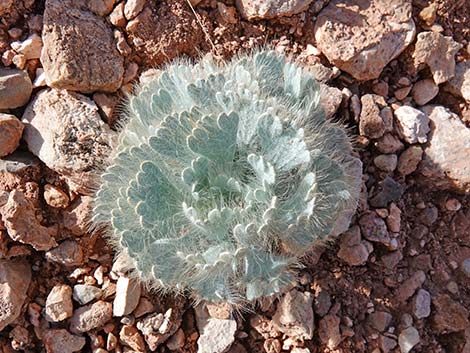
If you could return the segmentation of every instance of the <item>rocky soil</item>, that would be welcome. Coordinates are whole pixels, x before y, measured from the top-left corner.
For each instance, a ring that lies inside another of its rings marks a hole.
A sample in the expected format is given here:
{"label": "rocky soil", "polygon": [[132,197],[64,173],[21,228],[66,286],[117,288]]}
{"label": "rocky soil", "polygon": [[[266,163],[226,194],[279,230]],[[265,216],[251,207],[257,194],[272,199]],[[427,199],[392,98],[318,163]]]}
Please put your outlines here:
{"label": "rocky soil", "polygon": [[[186,0],[0,0],[0,352],[96,353],[117,352],[191,352],[208,353],[425,352],[470,353],[470,26],[470,2],[466,0],[260,0],[191,0],[194,12]],[[114,256],[100,234],[88,227],[93,170],[103,162],[115,133],[122,100],[136,82],[144,80],[157,68],[176,57],[210,55],[229,58],[238,51],[267,45],[312,70],[322,85],[322,103],[329,117],[347,124],[356,139],[356,147],[364,166],[362,195],[350,229],[307,257],[296,287],[281,297],[266,300],[246,313],[231,315],[227,308],[209,305],[192,306],[191,300],[151,294],[128,276],[122,262]]]}

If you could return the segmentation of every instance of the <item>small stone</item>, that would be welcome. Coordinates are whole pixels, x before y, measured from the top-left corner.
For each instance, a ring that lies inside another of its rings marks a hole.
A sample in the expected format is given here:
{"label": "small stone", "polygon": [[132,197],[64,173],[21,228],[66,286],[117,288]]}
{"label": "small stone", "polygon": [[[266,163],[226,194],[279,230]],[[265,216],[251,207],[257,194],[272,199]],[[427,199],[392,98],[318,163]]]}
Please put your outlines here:
{"label": "small stone", "polygon": [[361,97],[361,101],[362,107],[360,115],[359,127],[359,131],[361,135],[374,139],[379,138],[384,134],[385,130],[385,124],[383,119],[380,113],[380,109],[379,105],[382,100],[382,107],[385,105],[382,97],[370,94],[367,94]]}
{"label": "small stone", "polygon": [[331,87],[324,84],[320,83],[320,103],[325,113],[327,119],[333,117],[336,112],[341,104],[343,97],[342,93],[339,89],[335,87]]}
{"label": "small stone", "polygon": [[445,89],[449,91],[456,96],[464,98],[468,102],[470,102],[470,60],[467,59],[461,62],[456,65],[455,74],[453,78],[449,80],[445,87]]}
{"label": "small stone", "polygon": [[243,17],[249,20],[260,19],[269,19],[284,16],[290,16],[305,11],[313,0],[293,0],[291,1],[275,0],[257,1],[249,0],[236,0],[237,7]]}
{"label": "small stone", "polygon": [[393,135],[389,133],[385,133],[383,137],[382,137],[378,140],[374,144],[378,151],[385,154],[390,154],[395,153],[403,149],[404,145],[403,144],[398,138]]}
{"label": "small stone", "polygon": [[132,52],[132,50],[128,43],[127,43],[126,39],[121,31],[117,30],[114,30],[114,37],[117,41],[116,46],[121,55],[125,56],[129,56]]}
{"label": "small stone", "polygon": [[432,123],[429,143],[425,146],[423,160],[419,167],[420,172],[426,177],[422,179],[428,186],[431,182],[434,187],[440,189],[450,189],[460,193],[470,192],[470,160],[468,157],[470,154],[470,131],[458,116],[445,108],[440,106],[426,106],[421,109],[427,114]]}
{"label": "small stone", "polygon": [[408,106],[401,106],[395,110],[395,116],[397,120],[397,127],[399,132],[405,141],[411,144],[416,143],[425,143],[427,140],[427,135],[430,130],[429,124],[429,120],[428,116],[419,110]]}
{"label": "small stone", "polygon": [[415,50],[413,54],[415,67],[419,67],[426,64],[432,72],[434,81],[438,85],[447,81],[455,76],[455,54],[462,48],[462,44],[456,42],[450,37],[446,37],[439,33],[435,32],[422,32],[417,35],[417,40],[415,46]]}
{"label": "small stone", "polygon": [[224,4],[218,1],[217,5],[218,11],[220,15],[224,22],[232,24],[236,24],[238,23],[237,14],[236,8],[232,6],[227,6]]}
{"label": "small stone", "polygon": [[67,330],[63,329],[49,329],[51,330],[46,330],[43,336],[43,340],[47,353],[68,353],[79,352],[85,345],[86,341],[85,337],[82,337],[70,334]]}
{"label": "small stone", "polygon": [[26,71],[12,69],[0,68],[0,110],[17,108],[23,106],[29,101],[32,91],[32,83]]}
{"label": "small stone", "polygon": [[340,249],[338,252],[337,256],[351,266],[359,266],[365,264],[371,251],[372,246],[367,242],[361,239],[360,232],[360,228],[357,226],[353,226],[346,232],[341,235]]}
{"label": "small stone", "polygon": [[322,317],[326,315],[331,307],[332,303],[330,294],[326,290],[322,290],[316,295],[314,309],[315,307],[315,313],[316,313]]}
{"label": "small stone", "polygon": [[390,325],[392,321],[392,316],[390,313],[382,311],[377,311],[372,313],[368,315],[368,320],[371,326],[380,332],[384,332]]}
{"label": "small stone", "polygon": [[418,222],[419,222],[427,226],[430,226],[436,222],[438,218],[438,211],[437,207],[433,206],[428,206],[430,207],[426,207],[422,210],[417,218]]}
{"label": "small stone", "polygon": [[[137,328],[144,334],[145,340],[151,351],[153,351],[169,337],[175,332],[177,328],[180,323],[181,319],[176,318],[173,313],[173,309],[169,308],[165,313],[156,313],[148,315],[141,320],[137,324]],[[197,318],[197,311],[196,313],[196,320]]]}
{"label": "small stone", "polygon": [[111,13],[109,17],[110,22],[115,26],[118,27],[124,27],[127,23],[126,19],[124,15],[124,10],[125,4],[124,2],[120,2],[114,9]]}
{"label": "small stone", "polygon": [[18,53],[24,55],[25,59],[28,60],[35,59],[39,59],[40,57],[43,44],[41,37],[35,33],[32,33],[28,38],[21,42],[13,42],[10,44],[13,50]]}
{"label": "small stone", "polygon": [[308,292],[300,292],[294,289],[285,294],[279,303],[276,311],[273,317],[273,322],[276,328],[290,337],[301,339],[312,339],[314,327],[314,315],[312,307],[313,299],[312,293]]}
{"label": "small stone", "polygon": [[27,297],[27,291],[31,282],[31,266],[23,259],[16,259],[10,260],[0,259],[0,331],[13,322],[20,316],[23,305]]}
{"label": "small stone", "polygon": [[399,100],[402,100],[406,98],[410,92],[412,88],[412,86],[408,86],[406,87],[400,88],[395,90],[394,93],[395,98]]}
{"label": "small stone", "polygon": [[390,211],[388,216],[386,220],[387,226],[390,231],[394,233],[398,233],[400,232],[401,222],[401,210],[397,207],[395,203],[392,202],[390,205]]}
{"label": "small stone", "polygon": [[381,257],[381,261],[387,269],[394,269],[403,258],[403,255],[401,251],[394,251],[384,255]]}
{"label": "small stone", "polygon": [[48,295],[46,300],[45,309],[45,316],[47,321],[52,322],[57,322],[62,321],[72,316],[73,311],[72,296],[72,290],[70,286],[66,285],[55,285],[52,289]]}
{"label": "small stone", "polygon": [[117,0],[89,0],[88,5],[89,10],[96,14],[96,15],[104,17],[105,16],[109,14],[113,9],[113,7]]}
{"label": "small stone", "polygon": [[396,294],[396,298],[400,303],[404,302],[410,298],[414,294],[416,290],[422,286],[426,279],[426,274],[421,270],[414,273],[411,277],[404,281],[398,289]]}
{"label": "small stone", "polygon": [[359,220],[359,224],[363,237],[371,241],[386,244],[390,242],[389,234],[384,220],[377,216],[375,212],[366,212]]}
{"label": "small stone", "polygon": [[461,209],[461,205],[460,201],[454,198],[451,198],[446,201],[445,206],[448,211],[455,212],[460,210]]}
{"label": "small stone", "polygon": [[50,184],[46,184],[44,187],[44,198],[47,204],[55,208],[65,208],[69,206],[70,200],[69,196],[62,190],[59,188],[55,186]]}
{"label": "small stone", "polygon": [[383,81],[378,81],[380,82],[375,83],[372,87],[373,92],[378,95],[383,97],[387,97],[389,92],[389,87],[388,83]]}
{"label": "small stone", "polygon": [[96,328],[100,328],[105,324],[112,319],[112,304],[107,302],[101,301],[97,301],[96,303],[78,308],[74,313],[70,321],[70,330],[75,333],[86,332]]}
{"label": "small stone", "polygon": [[412,96],[417,105],[424,105],[431,101],[432,99],[436,97],[439,92],[439,86],[435,84],[432,79],[425,79],[417,82],[413,85]]}
{"label": "small stone", "polygon": [[185,343],[185,334],[184,332],[181,328],[176,331],[176,333],[171,336],[166,343],[166,346],[172,351],[178,350],[179,349],[183,347]]}
{"label": "small stone", "polygon": [[76,266],[82,264],[84,256],[82,248],[76,241],[72,240],[65,240],[56,247],[46,253],[45,256],[48,261],[54,262],[68,267],[72,266]]}
{"label": "small stone", "polygon": [[0,158],[4,157],[10,154],[16,150],[19,145],[20,141],[23,131],[24,127],[20,120],[13,115],[8,114],[0,113],[0,136],[2,137],[0,141]]}
{"label": "small stone", "polygon": [[397,166],[397,162],[398,158],[395,154],[390,154],[386,155],[380,155],[374,158],[374,164],[381,170],[387,172],[391,172],[395,170]]}
{"label": "small stone", "polygon": [[429,316],[431,312],[431,297],[430,293],[423,289],[419,289],[415,297],[414,296],[413,306],[414,314],[416,318],[421,319],[425,318]]}
{"label": "small stone", "polygon": [[121,342],[131,348],[135,351],[140,352],[145,352],[145,343],[143,338],[137,329],[133,326],[127,325],[123,325],[120,331],[119,336]]}
{"label": "small stone", "polygon": [[419,146],[410,146],[401,154],[398,160],[398,164],[397,169],[400,174],[404,176],[408,175],[412,173],[417,169],[420,162],[422,158],[423,152],[422,148]]}
{"label": "small stone", "polygon": [[125,18],[128,20],[132,20],[134,18],[142,11],[146,1],[144,0],[127,0],[125,4],[124,11]]}
{"label": "small stone", "polygon": [[74,286],[73,291],[73,299],[78,302],[82,305],[88,304],[90,302],[101,297],[102,293],[101,289],[91,285],[82,284],[78,284]]}
{"label": "small stone", "polygon": [[340,332],[340,319],[337,315],[329,314],[320,320],[318,329],[318,333],[320,340],[324,344],[326,344],[329,349],[333,350],[338,346],[342,339]]}
{"label": "small stone", "polygon": [[388,175],[383,181],[379,182],[379,191],[369,201],[371,206],[378,208],[383,208],[387,207],[390,202],[395,202],[402,196],[404,192],[404,188],[397,182]]}
{"label": "small stone", "polygon": [[419,333],[417,329],[411,326],[399,333],[398,342],[400,347],[401,353],[406,353],[410,352],[413,348],[415,346],[420,342],[420,338]]}
{"label": "small stone", "polygon": [[387,336],[381,335],[379,338],[379,346],[383,353],[388,353],[394,349],[396,347],[397,343],[394,339]]}
{"label": "small stone", "polygon": [[130,62],[127,66],[124,74],[123,81],[123,85],[124,85],[130,82],[136,78],[138,71],[139,67],[137,63],[133,62]]}
{"label": "small stone", "polygon": [[437,5],[436,3],[432,3],[422,9],[419,14],[419,18],[426,23],[427,26],[431,26],[434,22],[436,20],[437,12]]}
{"label": "small stone", "polygon": [[113,315],[118,317],[130,314],[137,306],[139,302],[141,291],[140,282],[135,279],[131,279],[127,277],[122,276],[117,280],[116,291],[116,295],[113,304]]}
{"label": "small stone", "polygon": [[33,88],[37,88],[42,87],[47,85],[46,81],[46,77],[43,68],[37,68],[36,71],[36,76],[33,83]]}

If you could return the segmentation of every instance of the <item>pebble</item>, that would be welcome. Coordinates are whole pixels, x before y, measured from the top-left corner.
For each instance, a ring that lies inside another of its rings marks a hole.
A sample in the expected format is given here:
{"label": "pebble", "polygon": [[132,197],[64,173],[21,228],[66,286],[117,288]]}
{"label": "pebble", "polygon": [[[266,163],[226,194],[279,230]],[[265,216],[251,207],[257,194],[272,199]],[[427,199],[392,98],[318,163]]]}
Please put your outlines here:
{"label": "pebble", "polygon": [[340,331],[340,318],[333,314],[328,314],[319,321],[318,334],[321,342],[327,346],[331,350],[335,349],[339,344],[343,340]]}
{"label": "pebble", "polygon": [[388,175],[385,179],[379,182],[379,186],[378,191],[369,201],[370,205],[377,208],[383,208],[387,207],[389,203],[393,201],[397,201],[404,193],[404,189],[402,185],[397,182]]}
{"label": "pebble", "polygon": [[92,197],[86,196],[80,196],[75,198],[71,205],[64,211],[62,213],[62,223],[65,228],[70,231],[73,235],[78,236],[85,234],[89,228],[89,220],[91,215],[92,207]]}
{"label": "pebble", "polygon": [[273,338],[269,338],[265,340],[263,344],[264,352],[269,353],[280,353],[282,349],[282,346],[280,340]]}
{"label": "pebble", "polygon": [[70,199],[69,197],[63,190],[56,186],[50,184],[46,184],[45,186],[44,184],[44,198],[47,204],[52,207],[57,208],[67,208],[70,203]]}
{"label": "pebble", "polygon": [[137,352],[145,352],[145,343],[143,338],[137,329],[133,326],[127,325],[123,325],[119,333],[119,338],[122,343],[128,346],[132,349]]}
{"label": "pebble", "polygon": [[413,300],[413,308],[414,312],[413,312],[416,318],[421,319],[429,317],[429,316],[431,312],[431,296],[429,292],[423,289],[419,289]]}
{"label": "pebble", "polygon": [[379,152],[386,154],[390,154],[395,153],[403,149],[404,145],[403,144],[398,138],[393,135],[389,133],[385,133],[383,137],[382,137],[374,143],[375,146]]}
{"label": "pebble", "polygon": [[22,123],[14,115],[8,114],[0,113],[0,136],[2,137],[0,141],[0,158],[4,157],[10,154],[16,150],[19,145],[20,141],[23,131],[24,127]]}
{"label": "pebble", "polygon": [[34,33],[29,36],[25,40],[20,42],[18,41],[12,42],[10,45],[13,50],[18,53],[24,55],[25,59],[28,60],[35,59],[39,59],[40,57],[43,44],[41,37],[35,33]]}
{"label": "pebble", "polygon": [[436,3],[432,3],[422,9],[419,14],[419,18],[426,23],[427,26],[431,26],[434,22],[436,20],[437,14],[437,5]]}
{"label": "pebble", "polygon": [[470,258],[467,258],[463,260],[461,267],[464,274],[468,277],[470,277]]}
{"label": "pebble", "polygon": [[379,0],[369,1],[367,6],[359,6],[353,1],[345,3],[341,0],[333,0],[319,13],[314,31],[315,35],[316,45],[332,64],[351,75],[358,80],[364,81],[378,78],[386,65],[396,57],[413,41],[416,30],[411,14],[411,3],[403,0],[395,0],[393,4],[394,11],[390,12],[389,5]]}
{"label": "pebble", "polygon": [[53,287],[47,297],[45,307],[45,316],[47,321],[52,322],[59,322],[64,320],[72,316],[73,312],[72,295],[72,288],[69,286],[64,284],[60,284]]}
{"label": "pebble", "polygon": [[320,316],[325,316],[329,311],[332,305],[331,296],[328,291],[324,290],[320,290],[316,295],[314,308],[316,313]]}
{"label": "pebble", "polygon": [[387,330],[391,323],[393,318],[391,314],[387,312],[381,311],[376,311],[368,315],[368,320],[371,326],[380,332],[383,332]]}
{"label": "pebble", "polygon": [[412,93],[412,97],[416,104],[421,106],[426,104],[436,97],[439,92],[439,86],[435,84],[432,79],[425,79],[416,82],[413,86]]}
{"label": "pebble", "polygon": [[380,155],[374,158],[374,164],[381,170],[387,172],[391,172],[395,170],[397,166],[397,162],[398,158],[395,154],[390,154],[386,155]]}
{"label": "pebble", "polygon": [[392,202],[390,205],[390,211],[388,216],[386,220],[386,223],[388,228],[391,232],[396,233],[400,232],[401,224],[401,210],[397,207],[395,203]]}
{"label": "pebble", "polygon": [[422,159],[423,153],[422,147],[414,145],[416,146],[411,146],[401,153],[398,160],[397,170],[401,175],[405,176],[415,172],[418,166]]}
{"label": "pebble", "polygon": [[86,343],[85,337],[78,336],[70,334],[67,330],[63,329],[49,329],[44,332],[43,340],[47,353],[69,353],[78,352],[82,350]]}
{"label": "pebble", "polygon": [[412,88],[411,84],[410,86],[405,87],[397,89],[394,91],[394,95],[396,99],[401,100],[405,99],[408,95],[410,92]]}
{"label": "pebble", "polygon": [[184,332],[181,328],[176,331],[176,333],[171,336],[166,343],[166,346],[172,351],[174,351],[180,349],[184,346],[185,342],[185,334]]}
{"label": "pebble", "polygon": [[351,266],[357,266],[364,265],[373,249],[372,245],[368,242],[364,240],[361,240],[360,232],[360,228],[357,226],[353,226],[346,232],[341,235],[340,242],[340,248],[337,254],[338,257],[347,263]]}
{"label": "pebble", "polygon": [[76,241],[72,240],[65,240],[56,247],[45,253],[45,258],[49,261],[54,262],[68,267],[81,265],[84,259],[83,250],[81,246]]}
{"label": "pebble", "polygon": [[280,0],[253,1],[249,0],[238,0],[236,3],[239,11],[242,16],[248,20],[261,19],[268,19],[285,16],[291,16],[301,12],[305,11],[313,0],[292,0],[287,2]]}
{"label": "pebble", "polygon": [[73,333],[86,332],[96,328],[100,328],[105,324],[112,319],[112,304],[104,301],[97,301],[97,302],[76,309],[70,321],[70,329]]}
{"label": "pebble", "polygon": [[430,130],[429,123],[429,117],[425,114],[419,110],[408,106],[401,106],[395,110],[395,114],[397,125],[398,131],[405,141],[411,144],[416,143],[423,143],[427,142],[427,135]]}
{"label": "pebble", "polygon": [[0,331],[13,322],[20,316],[23,305],[27,297],[27,291],[31,282],[31,266],[23,259],[14,259],[12,260],[0,259]]}
{"label": "pebble", "polygon": [[144,334],[145,340],[151,351],[153,351],[170,336],[176,331],[176,327],[180,324],[175,322],[175,318],[173,314],[173,309],[169,308],[165,313],[155,313],[148,315],[141,320],[137,324],[137,328]]}
{"label": "pebble", "polygon": [[82,305],[88,304],[90,302],[101,297],[102,293],[101,289],[91,285],[82,284],[78,284],[73,287],[73,299],[78,302]]}
{"label": "pebble", "polygon": [[398,341],[400,348],[401,353],[407,353],[411,351],[420,341],[420,338],[419,333],[417,329],[411,326],[400,332],[398,339]]}
{"label": "pebble", "polygon": [[29,101],[32,91],[32,83],[27,73],[27,72],[21,70],[4,68],[0,68],[0,110],[17,108],[23,106]]}
{"label": "pebble", "polygon": [[383,219],[377,216],[376,212],[369,212],[364,213],[359,220],[359,224],[361,231],[363,237],[370,241],[377,242],[384,244],[388,244],[390,241],[389,233],[388,233],[386,224]]}
{"label": "pebble", "polygon": [[361,97],[361,104],[362,106],[360,115],[359,126],[359,131],[361,135],[374,139],[379,138],[383,135],[386,129],[385,122],[381,115],[381,108],[385,108],[386,104],[383,98],[379,96],[370,94],[367,94]]}
{"label": "pebble", "polygon": [[89,0],[88,5],[89,10],[99,16],[105,16],[109,14],[112,10],[114,5],[117,1],[118,0]]}
{"label": "pebble", "polygon": [[137,16],[142,10],[146,2],[145,0],[127,0],[124,7],[124,15],[127,20],[131,20]]}
{"label": "pebble", "polygon": [[335,87],[331,87],[320,82],[320,103],[325,113],[327,119],[333,117],[337,111],[341,104],[343,99],[343,94],[339,89]]}
{"label": "pebble", "polygon": [[423,271],[419,270],[401,284],[396,293],[396,298],[399,303],[404,302],[410,298],[416,291],[418,289],[422,286],[426,279],[426,275]]}
{"label": "pebble", "polygon": [[276,311],[273,317],[273,323],[276,328],[288,336],[300,339],[312,339],[314,327],[314,315],[312,307],[313,299],[312,293],[308,292],[301,292],[295,289],[293,289],[285,294],[279,303]]}
{"label": "pebble", "polygon": [[116,5],[114,9],[109,16],[110,23],[117,27],[123,27],[126,25],[127,21],[124,15],[124,12],[125,2],[120,2],[120,3]]}
{"label": "pebble", "polygon": [[427,65],[433,75],[434,82],[438,85],[447,81],[455,76],[455,54],[462,48],[462,44],[455,41],[450,37],[446,37],[439,33],[435,32],[422,32],[418,34],[413,55],[415,66],[419,68],[424,65]]}
{"label": "pebble", "polygon": [[130,314],[137,306],[139,302],[141,293],[141,289],[140,282],[136,279],[131,279],[127,277],[122,276],[117,280],[116,291],[116,295],[113,304],[113,315],[118,317]]}
{"label": "pebble", "polygon": [[446,200],[445,206],[448,211],[455,212],[460,210],[461,209],[461,205],[460,201],[454,198],[449,198],[451,199]]}
{"label": "pebble", "polygon": [[453,78],[449,80],[445,87],[445,89],[449,91],[456,96],[464,98],[468,102],[470,102],[470,60],[468,59],[462,61],[456,65],[455,74]]}

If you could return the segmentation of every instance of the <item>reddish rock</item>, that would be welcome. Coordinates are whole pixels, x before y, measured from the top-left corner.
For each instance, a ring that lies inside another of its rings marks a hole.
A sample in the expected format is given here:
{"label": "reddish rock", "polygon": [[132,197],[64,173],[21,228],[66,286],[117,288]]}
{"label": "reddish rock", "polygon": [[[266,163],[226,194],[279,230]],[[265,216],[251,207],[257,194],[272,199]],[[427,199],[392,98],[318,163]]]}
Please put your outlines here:
{"label": "reddish rock", "polygon": [[327,347],[332,350],[338,346],[342,339],[340,332],[340,328],[339,326],[340,322],[340,318],[335,315],[329,314],[322,318],[319,323],[318,334],[320,339],[323,344],[326,344]]}
{"label": "reddish rock", "polygon": [[49,330],[46,330],[43,336],[43,340],[47,353],[71,353],[80,351],[85,345],[86,341],[85,337],[82,337],[70,334],[67,330],[63,329],[53,329]]}
{"label": "reddish rock", "polygon": [[381,114],[381,109],[385,108],[386,104],[383,98],[379,96],[370,94],[367,94],[361,97],[361,102],[362,106],[360,116],[359,127],[359,131],[361,135],[371,138],[380,138],[384,133],[386,129],[386,125],[384,119]]}
{"label": "reddish rock", "polygon": [[52,322],[57,322],[62,321],[72,316],[73,311],[72,296],[72,289],[69,285],[61,284],[53,287],[48,296],[46,300],[45,311],[46,320]]}
{"label": "reddish rock", "polygon": [[426,276],[424,272],[420,270],[416,272],[409,278],[401,284],[396,293],[396,299],[400,302],[404,302],[410,298],[414,294],[416,290],[420,288],[425,281],[426,280]]}
{"label": "reddish rock", "polygon": [[435,84],[432,79],[425,79],[417,82],[413,85],[412,94],[413,98],[417,105],[424,105],[436,97],[439,92],[439,86]]}
{"label": "reddish rock", "polygon": [[403,151],[398,160],[397,170],[400,174],[405,176],[410,174],[414,172],[417,168],[422,159],[423,151],[420,146],[410,146],[404,151]]}
{"label": "reddish rock", "polygon": [[0,134],[1,138],[0,143],[0,158],[8,155],[15,151],[19,144],[23,131],[24,127],[22,123],[13,115],[0,113]]}
{"label": "reddish rock", "polygon": [[82,248],[76,241],[72,240],[65,240],[58,246],[49,251],[45,253],[45,258],[49,261],[55,262],[65,266],[75,266],[80,265],[83,261],[83,252]]}
{"label": "reddish rock", "polygon": [[438,334],[444,334],[462,331],[469,327],[470,323],[468,318],[469,316],[469,311],[460,304],[451,299],[447,294],[437,296],[437,297],[432,300],[433,307],[435,308],[433,318],[434,327]]}
{"label": "reddish rock", "polygon": [[369,255],[373,249],[372,245],[368,241],[361,240],[360,229],[358,226],[354,226],[345,233],[341,235],[340,245],[340,249],[338,252],[338,257],[347,263],[351,266],[357,266],[365,264],[367,260]]}
{"label": "reddish rock", "polygon": [[29,101],[32,91],[32,83],[26,71],[12,69],[0,68],[0,110],[7,109],[11,109],[23,106]]}
{"label": "reddish rock", "polygon": [[112,319],[112,304],[104,301],[98,301],[93,304],[81,307],[76,310],[75,311],[70,321],[70,330],[77,333],[80,332],[86,332],[96,328],[100,328],[105,324]]}
{"label": "reddish rock", "polygon": [[371,326],[380,332],[384,332],[390,325],[392,321],[392,316],[390,313],[382,311],[377,311],[372,313],[368,316],[368,320]]}
{"label": "reddish rock", "polygon": [[127,325],[123,325],[120,331],[119,336],[121,342],[135,351],[140,352],[145,352],[145,343],[143,338],[137,329],[133,326]]}

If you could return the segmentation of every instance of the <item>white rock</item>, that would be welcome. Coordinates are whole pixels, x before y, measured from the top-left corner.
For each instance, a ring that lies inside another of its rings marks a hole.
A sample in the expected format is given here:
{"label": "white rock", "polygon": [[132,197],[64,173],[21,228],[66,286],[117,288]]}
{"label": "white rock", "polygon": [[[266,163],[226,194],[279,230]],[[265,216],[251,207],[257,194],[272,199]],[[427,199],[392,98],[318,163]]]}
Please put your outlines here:
{"label": "white rock", "polygon": [[45,316],[47,321],[53,322],[57,322],[62,321],[72,316],[73,312],[72,295],[72,290],[70,286],[64,284],[60,284],[53,287],[48,296],[46,300],[45,311],[46,315]]}
{"label": "white rock", "polygon": [[121,276],[117,281],[115,298],[113,304],[113,315],[118,317],[130,314],[137,306],[139,302],[141,293],[141,287],[139,281],[135,279],[131,279],[127,277]]}
{"label": "white rock", "polygon": [[102,296],[102,291],[101,289],[91,285],[82,284],[78,284],[74,286],[73,291],[73,299],[77,301],[82,305],[84,305]]}
{"label": "white rock", "polygon": [[470,60],[464,60],[456,65],[455,72],[455,76],[449,80],[445,87],[447,89],[453,94],[464,98],[468,102],[470,102]]}
{"label": "white rock", "polygon": [[420,341],[419,333],[416,328],[415,328],[411,326],[401,332],[398,339],[399,344],[401,352],[402,353],[407,353],[411,351],[415,345],[419,343]]}
{"label": "white rock", "polygon": [[146,0],[127,0],[125,4],[124,10],[124,14],[127,20],[131,20],[137,16],[142,10],[146,2]]}
{"label": "white rock", "polygon": [[40,57],[43,44],[41,37],[34,33],[25,40],[21,42],[17,41],[11,43],[11,47],[18,53],[24,55],[26,60],[35,59],[41,58]]}
{"label": "white rock", "polygon": [[425,318],[429,316],[431,311],[431,297],[430,293],[423,289],[419,289],[415,297],[414,298],[413,304],[414,310],[414,315],[419,319]]}
{"label": "white rock", "polygon": [[255,19],[266,19],[284,16],[291,16],[307,9],[309,5],[313,0],[266,0],[262,1],[252,0],[236,0],[236,5],[242,16],[250,20]]}
{"label": "white rock", "polygon": [[409,143],[425,143],[427,140],[427,135],[430,130],[429,123],[429,117],[421,111],[412,107],[408,106],[401,106],[395,110],[395,115],[397,122],[397,127],[399,132],[404,140]]}

